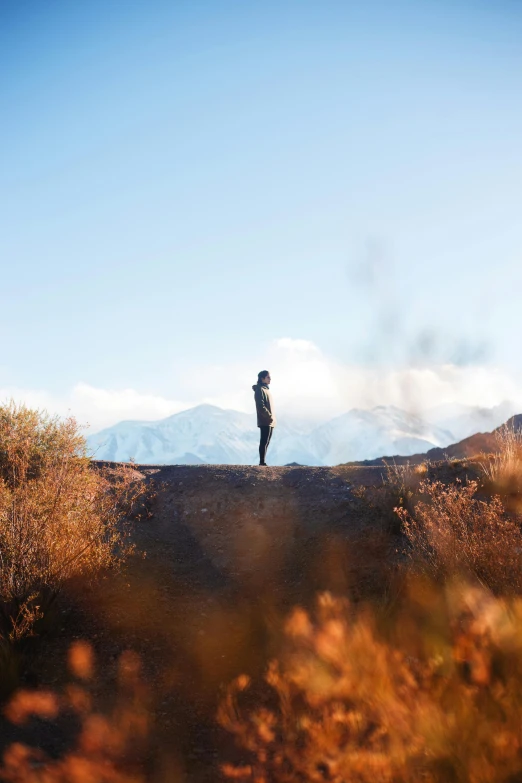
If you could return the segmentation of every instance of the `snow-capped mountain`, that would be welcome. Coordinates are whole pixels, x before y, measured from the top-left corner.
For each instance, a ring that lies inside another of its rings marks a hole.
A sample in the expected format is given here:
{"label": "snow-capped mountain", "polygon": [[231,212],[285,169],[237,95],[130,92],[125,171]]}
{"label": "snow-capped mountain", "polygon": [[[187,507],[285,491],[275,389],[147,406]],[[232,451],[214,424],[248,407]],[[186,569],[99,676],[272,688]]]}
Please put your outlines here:
{"label": "snow-capped mountain", "polygon": [[190,464],[205,463],[228,464],[250,464],[258,440],[255,416],[231,410],[225,410],[209,405],[201,405],[155,422],[125,421],[89,437],[89,445],[97,459],[128,461],[131,457],[138,463],[161,464]]}
{"label": "snow-capped mountain", "polygon": [[347,462],[393,455],[409,455],[426,451],[434,444],[441,446],[449,445],[454,439],[451,433],[393,406],[379,406],[371,410],[354,409],[317,428],[312,434],[313,450],[323,464],[331,465]]}
{"label": "snow-capped mountain", "polygon": [[[201,405],[156,422],[125,421],[89,437],[89,445],[95,458],[102,460],[127,461],[132,458],[138,463],[159,464],[256,464],[259,438],[255,415],[221,409],[211,405]],[[370,459],[385,455],[401,454],[405,456],[424,451],[435,446],[446,446],[455,440],[453,434],[395,407],[380,406],[369,411],[355,409],[324,424],[305,431],[302,424],[282,421],[277,426],[269,452],[269,464],[282,465],[293,462],[308,465],[331,465],[354,460]]]}

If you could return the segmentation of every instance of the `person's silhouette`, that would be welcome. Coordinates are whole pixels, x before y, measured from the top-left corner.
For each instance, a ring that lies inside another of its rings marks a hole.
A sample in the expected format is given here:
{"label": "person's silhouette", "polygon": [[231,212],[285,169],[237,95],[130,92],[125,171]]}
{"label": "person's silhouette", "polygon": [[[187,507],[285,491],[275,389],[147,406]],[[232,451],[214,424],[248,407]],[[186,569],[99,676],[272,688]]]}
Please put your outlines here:
{"label": "person's silhouette", "polygon": [[266,452],[272,436],[273,429],[276,425],[272,397],[269,388],[271,377],[269,371],[265,370],[258,373],[258,382],[252,386],[254,393],[257,415],[257,425],[260,429],[260,439],[259,450],[260,466],[266,466]]}

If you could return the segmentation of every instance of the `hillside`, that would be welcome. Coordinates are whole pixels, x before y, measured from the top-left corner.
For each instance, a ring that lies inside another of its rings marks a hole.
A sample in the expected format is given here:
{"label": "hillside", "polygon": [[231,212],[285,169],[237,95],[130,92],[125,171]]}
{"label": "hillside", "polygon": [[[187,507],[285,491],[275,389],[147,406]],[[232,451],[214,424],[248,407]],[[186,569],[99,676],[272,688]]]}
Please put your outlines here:
{"label": "hillside", "polygon": [[503,425],[490,432],[475,434],[460,441],[442,448],[433,448],[423,453],[414,454],[409,456],[399,455],[385,456],[377,459],[354,462],[348,464],[363,466],[383,466],[385,462],[394,462],[398,464],[418,464],[426,461],[435,462],[448,459],[467,459],[485,453],[491,453],[497,450],[498,446],[497,437],[502,427],[507,426],[516,430],[522,430],[522,413],[513,416]]}
{"label": "hillside", "polygon": [[[310,584],[314,589],[325,588],[338,578],[328,566],[328,559],[338,546],[337,556],[350,559],[354,553],[360,568],[365,548],[372,537],[390,523],[390,516],[384,516],[376,498],[384,489],[385,469],[381,466],[295,467],[195,466],[143,466],[136,466],[137,475],[157,488],[152,518],[135,526],[133,536],[138,552],[147,551],[146,570],[169,585],[178,575],[202,589],[213,589],[219,585],[242,590],[251,588],[264,590],[279,585],[287,591],[291,584]],[[472,463],[459,462],[449,466],[445,463],[430,467],[430,474],[448,481],[477,474]],[[318,576],[311,578],[308,568],[313,567]]]}

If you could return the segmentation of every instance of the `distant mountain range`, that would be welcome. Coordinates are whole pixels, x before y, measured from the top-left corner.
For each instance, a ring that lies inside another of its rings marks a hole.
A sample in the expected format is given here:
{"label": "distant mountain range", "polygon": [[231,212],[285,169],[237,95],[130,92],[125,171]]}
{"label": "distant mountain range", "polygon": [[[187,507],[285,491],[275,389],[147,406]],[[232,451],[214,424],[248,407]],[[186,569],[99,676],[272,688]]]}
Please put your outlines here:
{"label": "distant mountain range", "polygon": [[[444,406],[433,410],[421,418],[393,406],[378,406],[371,410],[354,409],[319,426],[311,426],[309,431],[300,423],[281,417],[269,450],[269,464],[282,465],[294,462],[304,465],[332,465],[353,461],[374,460],[385,455],[408,456],[446,447],[477,432],[494,429],[516,412],[512,403],[507,402],[490,409],[459,406]],[[257,464],[258,432],[254,415],[207,405],[200,405],[159,421],[124,421],[89,437],[88,443],[96,459],[116,461],[134,460],[143,464]]]}

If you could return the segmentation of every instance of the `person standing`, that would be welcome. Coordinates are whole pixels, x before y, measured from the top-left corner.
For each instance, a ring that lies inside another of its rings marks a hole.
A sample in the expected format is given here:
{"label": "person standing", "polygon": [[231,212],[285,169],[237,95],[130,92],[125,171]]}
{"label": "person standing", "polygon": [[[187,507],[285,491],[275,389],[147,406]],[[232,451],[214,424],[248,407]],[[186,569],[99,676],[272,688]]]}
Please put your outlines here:
{"label": "person standing", "polygon": [[276,419],[274,413],[272,398],[269,388],[271,377],[269,371],[265,370],[258,373],[258,382],[252,386],[254,393],[257,415],[257,425],[260,429],[260,441],[259,448],[260,466],[266,466],[266,452],[272,436],[273,429],[276,425]]}

